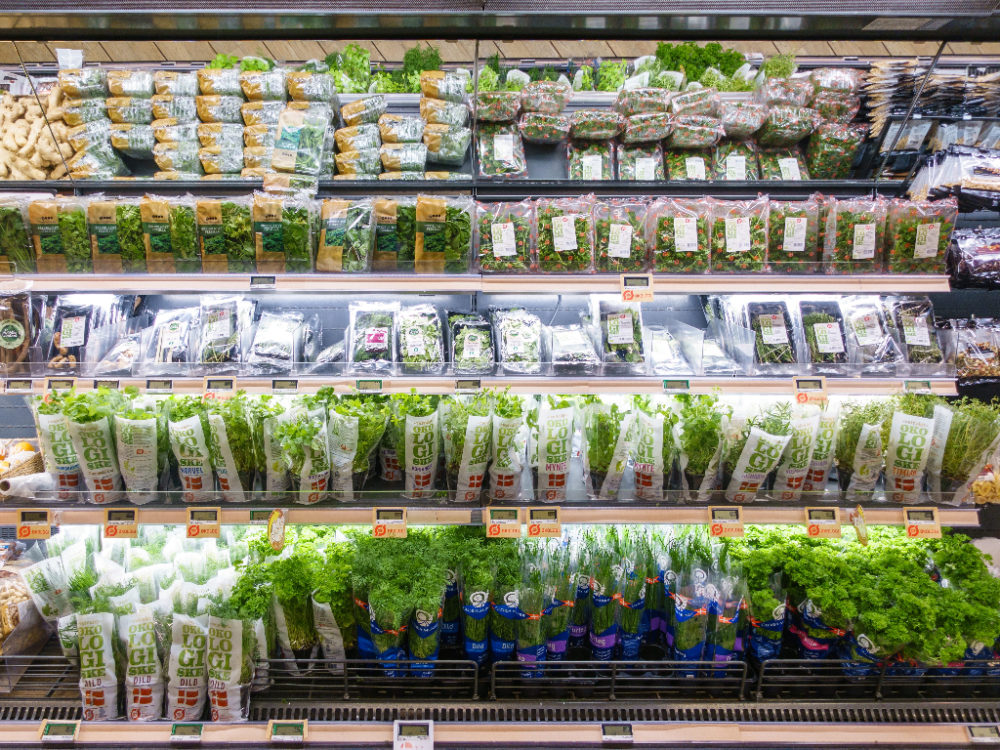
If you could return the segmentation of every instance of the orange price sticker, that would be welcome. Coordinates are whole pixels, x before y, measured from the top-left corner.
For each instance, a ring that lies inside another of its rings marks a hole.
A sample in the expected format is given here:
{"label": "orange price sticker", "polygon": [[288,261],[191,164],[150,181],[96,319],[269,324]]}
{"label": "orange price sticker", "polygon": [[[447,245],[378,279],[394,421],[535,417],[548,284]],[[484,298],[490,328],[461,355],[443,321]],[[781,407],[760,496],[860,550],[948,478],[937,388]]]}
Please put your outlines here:
{"label": "orange price sticker", "polygon": [[221,529],[221,508],[216,507],[212,508],[188,508],[187,538],[195,539],[206,538],[219,538]]}
{"label": "orange price sticker", "polygon": [[515,507],[487,507],[486,535],[490,538],[519,538],[521,534],[522,519],[520,509]]}
{"label": "orange price sticker", "polygon": [[708,510],[710,515],[710,537],[743,537],[745,532],[741,506],[710,506]]}
{"label": "orange price sticker", "polygon": [[137,509],[105,509],[104,538],[113,538],[132,539],[138,537]]}
{"label": "orange price sticker", "polygon": [[373,520],[372,535],[377,538],[405,538],[407,534],[407,513],[406,508],[373,508]]}
{"label": "orange price sticker", "polygon": [[907,537],[914,539],[923,539],[942,538],[942,533],[937,508],[904,507],[903,511]]}
{"label": "orange price sticker", "polygon": [[51,535],[52,518],[51,511],[47,510],[19,510],[17,533],[18,540],[30,540],[49,539]]}
{"label": "orange price sticker", "polygon": [[560,511],[559,507],[543,507],[528,508],[527,535],[534,538],[549,537],[561,537],[562,533],[561,526]]}
{"label": "orange price sticker", "polygon": [[814,538],[842,538],[842,527],[838,508],[814,507],[806,507],[805,512],[807,531],[808,536]]}

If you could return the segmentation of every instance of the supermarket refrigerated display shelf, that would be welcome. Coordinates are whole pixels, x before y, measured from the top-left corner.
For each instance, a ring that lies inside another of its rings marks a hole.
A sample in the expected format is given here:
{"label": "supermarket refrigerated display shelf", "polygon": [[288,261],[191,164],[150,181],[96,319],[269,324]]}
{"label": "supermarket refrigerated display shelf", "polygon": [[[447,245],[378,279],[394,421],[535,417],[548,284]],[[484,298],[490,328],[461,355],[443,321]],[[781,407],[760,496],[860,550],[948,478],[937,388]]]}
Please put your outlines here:
{"label": "supermarket refrigerated display shelf", "polygon": [[[133,387],[142,392],[190,394],[227,393],[242,390],[248,393],[313,393],[324,387],[333,387],[338,394],[365,393],[405,393],[415,389],[422,394],[445,394],[489,388],[508,389],[513,393],[603,394],[684,392],[699,393],[738,393],[791,396],[799,377],[816,382],[817,377],[802,373],[794,377],[732,377],[675,375],[667,378],[643,376],[632,377],[592,376],[569,377],[544,375],[436,376],[397,376],[375,373],[300,377],[289,375],[266,379],[257,377],[243,378],[220,373],[197,377],[160,375],[143,378],[101,376],[97,378],[54,375],[34,378],[9,376],[3,383],[5,395],[41,395],[50,390],[67,390],[71,387],[86,390],[101,386],[122,388]],[[824,390],[831,395],[858,396],[892,395],[907,391],[926,391],[945,396],[958,395],[955,377],[923,377],[915,375],[911,378],[851,377],[826,377]]]}
{"label": "supermarket refrigerated display shelf", "polygon": [[[276,507],[284,507],[286,524],[372,524],[374,507],[406,507],[408,525],[470,525],[483,523],[483,508],[407,500],[396,495],[376,504],[369,500],[354,504],[288,505],[288,501],[237,505],[221,503],[218,496],[188,505],[178,501],[173,504],[157,503],[143,506],[120,503],[106,505],[70,504],[53,501],[27,504],[15,498],[6,498],[0,510],[0,526],[17,526],[20,511],[47,506],[55,515],[53,525],[104,525],[107,509],[135,509],[139,525],[186,524],[189,507],[221,507],[220,524],[265,524],[268,513]],[[649,505],[630,503],[607,505],[596,504],[551,504],[544,507],[559,507],[561,524],[709,524],[710,518],[709,505]],[[805,504],[770,501],[740,506],[745,524],[805,524]],[[944,527],[974,527],[979,525],[979,507],[938,506],[938,519]],[[865,522],[870,525],[904,525],[903,507],[876,503],[864,505]],[[848,518],[849,506],[833,496],[836,501],[822,506],[832,508],[841,505],[840,516],[846,526],[850,525]],[[504,506],[526,505],[517,501]],[[809,507],[813,507],[819,503],[814,500]]]}
{"label": "supermarket refrigerated display shelf", "polygon": [[[551,275],[460,274],[442,275],[368,273],[358,274],[325,274],[317,272],[309,274],[266,275],[262,274],[43,274],[0,276],[0,285],[29,284],[32,292],[106,292],[110,290],[125,290],[136,293],[248,292],[253,291],[301,292],[426,293],[437,292],[476,293],[568,294],[613,293],[621,291],[621,275],[597,274]],[[950,288],[947,276],[882,274],[864,275],[785,275],[768,273],[764,283],[760,274],[652,274],[656,293],[675,294],[760,292],[762,283],[774,293],[923,293],[948,292]]]}

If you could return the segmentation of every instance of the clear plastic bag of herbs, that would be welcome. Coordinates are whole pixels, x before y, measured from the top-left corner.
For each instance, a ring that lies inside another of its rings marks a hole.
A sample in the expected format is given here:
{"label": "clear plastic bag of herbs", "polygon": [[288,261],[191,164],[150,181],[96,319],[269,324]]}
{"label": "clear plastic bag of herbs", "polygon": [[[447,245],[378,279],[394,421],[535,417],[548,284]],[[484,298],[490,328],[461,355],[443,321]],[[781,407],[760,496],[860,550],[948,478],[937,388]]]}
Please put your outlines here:
{"label": "clear plastic bag of herbs", "polygon": [[929,374],[936,372],[945,361],[945,356],[939,343],[932,302],[926,297],[915,297],[911,298],[892,297],[884,299],[883,303],[887,310],[886,319],[894,338],[904,354],[905,361],[914,367],[910,368],[915,374],[925,372]]}
{"label": "clear plastic bag of herbs", "polygon": [[746,303],[743,318],[748,328],[754,332],[755,341],[754,350],[754,363],[764,369],[794,367],[799,360],[796,345],[795,326],[786,301],[776,300],[760,300]]}
{"label": "clear plastic bag of herbs", "polygon": [[356,302],[349,306],[348,353],[348,364],[350,369],[363,372],[389,372],[393,370],[396,350],[395,337],[396,328],[395,319],[399,312],[400,307],[398,302],[383,303],[365,302]]}
{"label": "clear plastic bag of herbs", "polygon": [[489,320],[480,314],[457,313],[448,313],[450,359],[456,374],[489,374],[493,372],[495,358],[492,331]]}
{"label": "clear plastic bag of herbs", "polygon": [[709,230],[711,204],[706,200],[695,200],[662,198],[653,202],[647,211],[647,235],[649,239],[652,270],[659,273],[707,273],[710,269],[710,253]]}
{"label": "clear plastic bag of herbs", "polygon": [[594,262],[594,226],[593,215],[594,195],[573,198],[539,199],[536,203],[536,240],[539,270],[544,273],[592,272]]}
{"label": "clear plastic bag of herbs", "polygon": [[761,196],[754,200],[744,201],[712,201],[712,226],[711,237],[712,267],[714,272],[751,273],[764,270],[766,266],[768,239],[767,235],[768,219],[768,197]]}
{"label": "clear plastic bag of herbs", "polygon": [[815,196],[803,201],[769,201],[768,252],[768,264],[771,270],[782,273],[817,273],[821,267],[821,249],[818,242],[819,216],[819,206]]}
{"label": "clear plastic bag of herbs", "polygon": [[643,330],[641,310],[639,304],[622,302],[620,296],[606,295],[592,295],[590,299],[590,317],[592,324],[599,327],[603,361],[613,369],[639,373],[644,370],[646,365],[643,341]]}
{"label": "clear plastic bag of herbs", "polygon": [[813,365],[816,372],[822,373],[843,374],[842,366],[848,361],[844,323],[838,300],[834,298],[815,298],[799,302],[801,328],[809,363]]}
{"label": "clear plastic bag of herbs", "polygon": [[542,323],[539,317],[521,308],[491,310],[491,313],[499,363],[506,374],[537,374],[541,372],[543,359],[542,346]]}
{"label": "clear plastic bag of herbs", "polygon": [[638,144],[618,144],[616,148],[619,174],[619,179],[624,180],[658,181],[666,179],[663,150],[659,143],[642,143]]}
{"label": "clear plastic bag of herbs", "polygon": [[442,372],[444,364],[444,340],[441,320],[435,308],[431,305],[418,305],[402,308],[396,316],[398,359],[401,371],[405,374],[425,374]]}
{"label": "clear plastic bag of herbs", "polygon": [[864,372],[891,372],[897,364],[903,362],[903,353],[890,331],[880,299],[876,296],[858,296],[842,297],[840,304],[848,346],[849,361],[854,365],[862,365]]}
{"label": "clear plastic bag of herbs", "polygon": [[529,199],[515,203],[478,203],[477,208],[479,268],[484,273],[529,273],[535,266],[532,257],[532,224],[534,216],[534,203]]}
{"label": "clear plastic bag of herbs", "polygon": [[946,273],[946,258],[958,212],[958,205],[954,197],[938,201],[909,201],[896,199],[889,203],[887,223],[887,271],[895,273],[940,274]]}
{"label": "clear plastic bag of herbs", "polygon": [[842,200],[831,198],[825,199],[829,211],[824,233],[824,257],[828,272],[836,274],[877,273],[882,270],[885,244],[886,210],[886,201],[880,197],[875,199],[861,198]]}
{"label": "clear plastic bag of herbs", "polygon": [[610,200],[596,202],[595,211],[596,237],[596,270],[600,272],[621,273],[643,271],[648,267],[648,257],[645,230],[647,204],[641,200]]}

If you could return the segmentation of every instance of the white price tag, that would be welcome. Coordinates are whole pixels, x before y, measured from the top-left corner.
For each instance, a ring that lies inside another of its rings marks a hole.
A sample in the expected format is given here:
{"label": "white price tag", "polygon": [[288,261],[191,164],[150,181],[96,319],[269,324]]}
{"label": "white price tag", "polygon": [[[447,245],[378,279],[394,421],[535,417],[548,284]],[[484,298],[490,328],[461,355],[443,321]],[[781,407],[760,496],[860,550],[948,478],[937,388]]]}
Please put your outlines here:
{"label": "white price tag", "polygon": [[858,343],[861,346],[872,346],[880,344],[884,338],[880,324],[876,314],[871,313],[856,316],[851,319],[851,325]]}
{"label": "white price tag", "polygon": [[907,344],[913,346],[930,346],[930,335],[927,320],[923,315],[911,317],[907,316],[903,317],[903,323],[904,337]]}
{"label": "white price tag", "polygon": [[798,160],[794,158],[780,158],[778,162],[781,178],[789,181],[797,181],[802,180]]}
{"label": "white price tag", "polygon": [[609,344],[629,344],[633,342],[633,317],[631,312],[626,311],[621,313],[614,313],[609,315],[607,321],[608,335],[607,340]]}
{"label": "white price tag", "polygon": [[615,258],[628,258],[631,254],[631,247],[633,227],[629,224],[611,224],[609,230],[609,245],[608,252],[610,257]]}
{"label": "white price tag", "polygon": [[603,165],[602,158],[599,154],[584,155],[581,159],[582,175],[582,180],[599,180],[603,179],[602,169]]}
{"label": "white price tag", "polygon": [[638,157],[635,161],[635,180],[651,181],[656,179],[656,159],[652,157]]}
{"label": "white price tag", "polygon": [[706,171],[704,159],[701,157],[685,157],[685,166],[686,178],[692,180],[706,180]]}
{"label": "white price tag", "polygon": [[876,236],[876,225],[872,223],[870,224],[856,224],[854,230],[852,258],[856,260],[873,259],[875,254]]}
{"label": "white price tag", "polygon": [[502,257],[511,256],[516,254],[516,245],[514,227],[510,221],[505,223],[497,223],[491,224],[491,232],[493,248],[493,253],[495,257]]}
{"label": "white price tag", "polygon": [[746,156],[737,154],[729,154],[726,159],[726,180],[746,180]]}
{"label": "white price tag", "polygon": [[496,134],[493,139],[494,153],[494,159],[498,161],[512,161],[514,157],[514,138],[512,133]]}
{"label": "white price tag", "polygon": [[789,343],[788,334],[783,315],[779,314],[762,314],[758,318],[762,339],[765,344],[774,345],[780,345]]}
{"label": "white price tag", "polygon": [[393,750],[434,750],[434,729],[432,721],[411,721],[395,720],[393,728]]}
{"label": "white price tag", "polygon": [[839,324],[835,322],[828,322],[826,323],[814,323],[814,330],[818,351],[821,353],[841,353],[845,350],[840,330]]}
{"label": "white price tag", "polygon": [[937,257],[939,248],[939,244],[941,225],[940,223],[919,224],[916,233],[916,238],[914,250],[914,258],[920,259]]}
{"label": "white price tag", "polygon": [[564,252],[576,250],[578,246],[575,228],[575,221],[573,216],[558,216],[552,218],[552,229],[554,249],[558,252]]}
{"label": "white price tag", "polygon": [[804,252],[807,232],[807,218],[801,217],[786,217],[784,228],[784,241],[782,249],[785,252]]}
{"label": "white price tag", "polygon": [[675,217],[673,220],[674,224],[675,242],[675,250],[678,252],[696,252],[698,248],[697,225],[697,219],[689,217]]}
{"label": "white price tag", "polygon": [[751,249],[750,230],[750,221],[749,217],[729,217],[725,219],[726,243],[726,251],[730,253],[738,253],[747,252]]}

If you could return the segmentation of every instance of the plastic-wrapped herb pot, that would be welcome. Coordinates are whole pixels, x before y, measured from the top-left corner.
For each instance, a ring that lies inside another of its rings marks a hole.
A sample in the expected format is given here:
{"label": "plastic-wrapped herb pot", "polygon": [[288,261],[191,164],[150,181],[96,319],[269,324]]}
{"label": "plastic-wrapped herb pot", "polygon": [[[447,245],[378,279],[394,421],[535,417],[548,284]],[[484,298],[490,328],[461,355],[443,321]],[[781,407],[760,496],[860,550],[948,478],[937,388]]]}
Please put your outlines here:
{"label": "plastic-wrapped herb pot", "polygon": [[806,153],[807,166],[812,179],[844,179],[849,177],[854,157],[868,133],[868,125],[855,125],[832,122],[825,122],[816,129],[810,138]]}
{"label": "plastic-wrapped herb pot", "polygon": [[648,113],[634,115],[627,118],[622,136],[622,141],[627,144],[636,143],[646,143],[665,140],[670,135],[673,125],[672,117],[665,113]]}
{"label": "plastic-wrapped herb pot", "polygon": [[712,152],[706,149],[701,150],[691,149],[672,149],[666,150],[664,156],[669,180],[673,181],[682,180],[698,180],[702,181],[707,179],[712,160]]}
{"label": "plastic-wrapped herb pot", "polygon": [[647,210],[647,229],[652,259],[652,270],[659,273],[708,273],[710,269],[709,225],[712,205],[706,200],[658,199]]}
{"label": "plastic-wrapped herb pot", "polygon": [[478,248],[479,266],[483,273],[528,273],[535,267],[531,254],[531,230],[534,207],[530,199],[516,203],[479,203],[477,208],[479,244]]}
{"label": "plastic-wrapped herb pot", "polygon": [[752,102],[738,101],[727,101],[722,104],[720,118],[727,137],[731,138],[744,139],[753,135],[763,124],[767,116],[767,109],[764,105]]}
{"label": "plastic-wrapped herb pot", "polygon": [[619,180],[661,181],[666,179],[666,174],[662,148],[659,143],[637,144],[628,145],[621,143],[616,145]]}
{"label": "plastic-wrapped herb pot", "polygon": [[644,231],[646,205],[643,201],[629,200],[598,201],[595,208],[596,240],[596,271],[601,272],[621,273],[643,271],[648,265],[646,241]]}
{"label": "plastic-wrapped herb pot", "polygon": [[594,251],[593,196],[584,196],[577,198],[551,199],[539,199],[536,203],[536,239],[539,270],[544,273],[572,273],[589,272],[593,271]]}
{"label": "plastic-wrapped herb pot", "polygon": [[715,272],[747,273],[764,270],[766,264],[767,248],[768,199],[764,196],[752,201],[714,201],[712,208],[712,267]]}
{"label": "plastic-wrapped herb pot", "polygon": [[802,328],[805,340],[809,362],[814,365],[843,364],[847,362],[844,323],[837,300],[821,300],[819,301],[803,301],[799,304]]}
{"label": "plastic-wrapped herb pot", "polygon": [[826,227],[824,255],[829,259],[828,268],[831,273],[877,273],[882,269],[886,213],[884,201],[880,199],[857,198],[846,200],[828,199],[831,205]]}
{"label": "plastic-wrapped herb pot", "polygon": [[786,303],[779,301],[773,302],[748,302],[746,313],[750,329],[755,333],[755,363],[761,365],[788,365],[798,362],[793,339],[792,321]]}
{"label": "plastic-wrapped herb pot", "polygon": [[794,181],[809,180],[810,176],[806,164],[805,159],[798,147],[782,147],[778,148],[758,149],[758,158],[762,180],[773,180]]}
{"label": "plastic-wrapped herb pot", "polygon": [[887,269],[892,273],[944,274],[946,270],[946,258],[958,211],[957,202],[953,197],[939,201],[918,201],[894,200],[889,203],[887,225]]}
{"label": "plastic-wrapped herb pot", "polygon": [[768,244],[768,263],[770,270],[781,273],[817,273],[821,267],[821,250],[818,243],[819,207],[814,197],[804,201],[769,201]]}
{"label": "plastic-wrapped herb pot", "polygon": [[744,141],[724,140],[715,148],[712,170],[712,180],[754,181],[758,179],[757,161],[756,150],[752,142]]}
{"label": "plastic-wrapped herb pot", "polygon": [[724,134],[720,119],[701,115],[686,115],[674,118],[673,129],[669,143],[670,148],[709,148],[714,146]]}
{"label": "plastic-wrapped herb pot", "polygon": [[570,180],[609,180],[614,179],[614,144],[610,141],[583,141],[571,140],[567,146],[568,175]]}
{"label": "plastic-wrapped herb pot", "polygon": [[803,107],[780,106],[771,108],[766,121],[757,134],[757,141],[760,146],[792,146],[811,134],[816,126],[818,117],[815,110]]}
{"label": "plastic-wrapped herb pot", "polygon": [[544,144],[557,144],[567,140],[571,129],[571,122],[569,117],[561,114],[550,114],[527,112],[522,115],[518,127],[525,142]]}
{"label": "plastic-wrapped herb pot", "polygon": [[511,122],[516,120],[521,110],[520,93],[504,91],[488,92],[480,91],[477,96],[476,117],[479,122]]}
{"label": "plastic-wrapped herb pot", "polygon": [[479,128],[477,139],[479,167],[479,174],[483,177],[502,177],[511,178],[526,177],[528,169],[522,139],[517,125],[512,123],[502,123],[498,124],[482,124]]}

